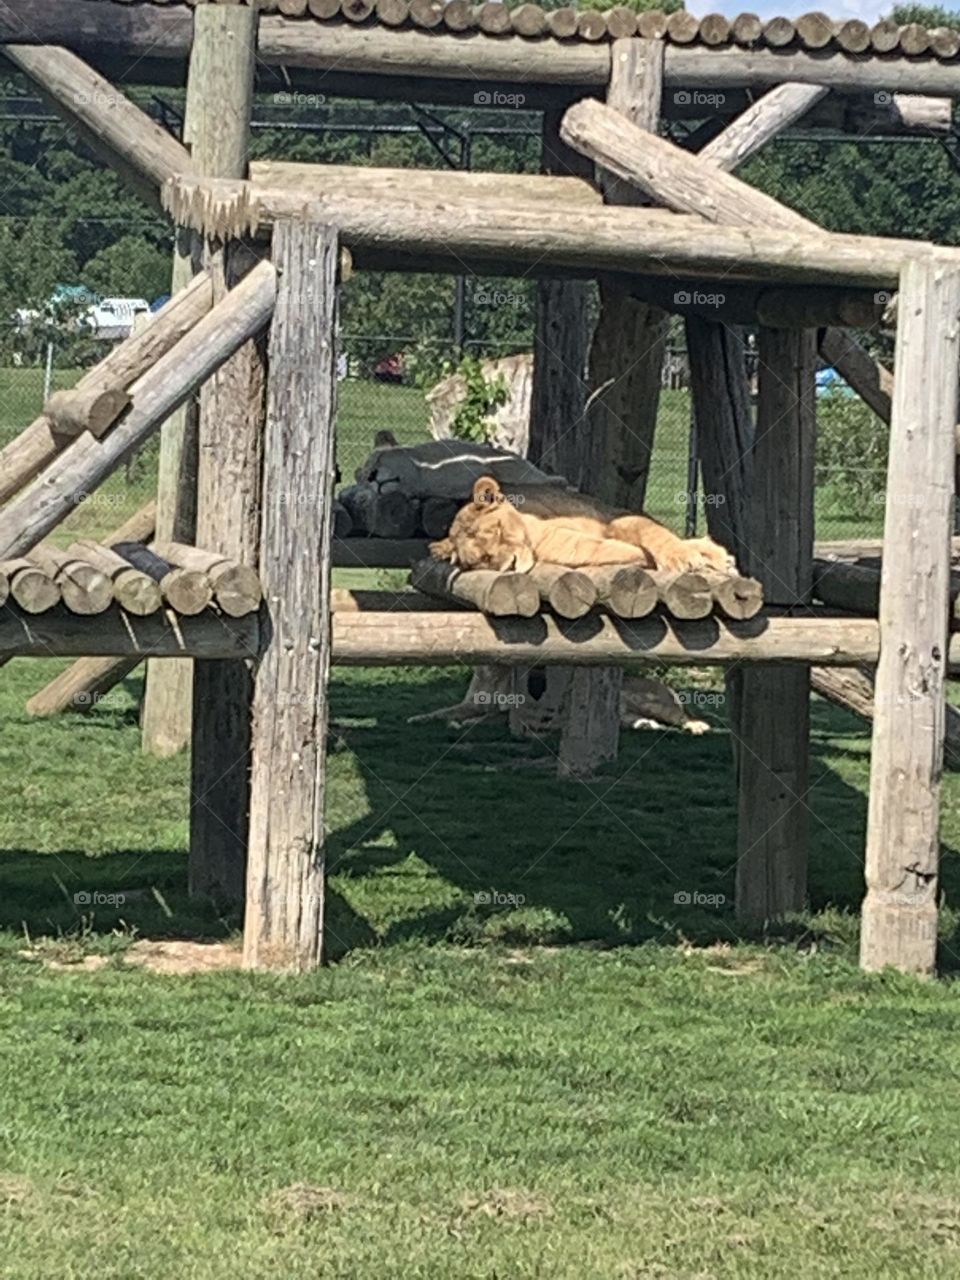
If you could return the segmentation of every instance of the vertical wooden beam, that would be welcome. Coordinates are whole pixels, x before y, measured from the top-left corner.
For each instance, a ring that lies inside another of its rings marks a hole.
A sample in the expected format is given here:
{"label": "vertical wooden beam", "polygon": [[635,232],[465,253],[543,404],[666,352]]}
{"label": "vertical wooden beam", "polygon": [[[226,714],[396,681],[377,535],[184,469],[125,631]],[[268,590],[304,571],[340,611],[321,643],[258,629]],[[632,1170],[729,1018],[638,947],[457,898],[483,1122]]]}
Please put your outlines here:
{"label": "vertical wooden beam", "polygon": [[[194,37],[187,82],[184,134],[197,173],[212,177],[243,178],[247,173],[258,15],[254,6],[201,5],[194,14]],[[162,428],[158,477],[157,538],[192,543],[196,530],[198,401],[190,400]],[[168,756],[183,750],[190,742],[192,714],[192,661],[185,659],[148,662],[142,722],[142,749],[149,754]],[[175,247],[171,289],[174,293],[185,286],[199,267],[203,248],[198,236],[180,229]]]}
{"label": "vertical wooden beam", "polygon": [[[190,893],[232,903],[243,901],[250,787],[249,759],[254,676],[245,661],[195,661],[193,676],[193,746],[191,760],[191,831],[188,869]],[[260,495],[266,365],[265,342],[262,338],[246,344],[201,389],[197,491],[197,545],[249,565],[258,563],[260,536]],[[242,245],[233,245],[209,260],[216,298],[234,284],[258,259]]]}
{"label": "vertical wooden beam", "polygon": [[[588,355],[591,335],[592,285],[586,281],[544,280],[538,283],[531,407],[529,456],[535,463],[564,476],[576,487],[590,489],[594,474],[589,425],[586,418]],[[621,669],[546,669],[546,689],[538,705],[540,731],[548,727],[542,712],[544,705],[556,709],[552,727],[559,727],[558,776],[562,778],[588,777],[599,766],[616,758],[619,741],[619,695],[622,682]],[[544,118],[542,171],[593,178],[593,164],[566,147],[559,136],[560,112],[546,112]],[[510,720],[516,732],[531,731],[526,704]],[[526,672],[520,678],[520,692],[527,697]]]}
{"label": "vertical wooden beam", "polygon": [[[592,285],[587,281],[564,279],[544,279],[537,282],[529,451],[530,460],[552,472],[564,475],[574,485],[579,487],[586,449],[584,411],[587,395],[586,371],[590,332]],[[564,174],[592,178],[593,164],[571,151],[559,137],[560,111],[546,111],[543,118],[542,171],[549,174]]]}
{"label": "vertical wooden beam", "polygon": [[746,523],[754,429],[743,337],[736,327],[690,315],[685,322],[692,395],[704,492],[710,500],[706,504],[708,533],[734,554],[741,568],[745,569],[749,556]]}
{"label": "vertical wooden beam", "polygon": [[321,963],[323,942],[325,749],[328,714],[327,693],[331,643],[330,602],[331,541],[334,464],[336,281],[338,249],[335,229],[312,222],[280,222],[274,229],[273,249],[281,286],[270,337],[270,375],[264,457],[261,571],[272,633],[256,676],[247,908],[244,938],[244,964],[251,968],[307,970]]}
{"label": "vertical wooden beam", "polygon": [[[243,901],[249,808],[249,756],[253,677],[245,662],[195,662],[192,694],[191,827],[188,873],[191,893],[234,904]],[[197,429],[196,544],[249,564],[257,564],[260,532],[260,477],[265,381],[264,341],[247,343],[202,389]],[[197,167],[213,176],[243,176],[247,166],[256,38],[256,12],[240,7],[204,6],[197,8],[192,74],[196,105],[188,126]],[[207,249],[216,298],[244,274],[254,259],[241,245],[230,245],[223,250]],[[182,724],[184,713],[180,706],[175,723]]]}
{"label": "vertical wooden beam", "polygon": [[[589,452],[583,487],[612,504],[640,511],[644,502],[658,412],[662,367],[668,320],[666,313],[631,296],[620,283],[600,278],[600,310],[590,349],[588,382],[591,389],[587,436]],[[614,41],[607,103],[641,128],[655,132],[660,120],[664,48],[662,41],[627,38]],[[597,177],[608,204],[631,205],[646,202],[636,188],[599,168]]]}
{"label": "vertical wooden beam", "polygon": [[[775,667],[752,667],[741,674],[739,724],[733,726],[738,740],[738,855],[736,885],[737,918],[755,923],[779,917],[805,906],[810,674],[806,665],[784,665]],[[789,607],[808,604],[812,589],[816,342],[813,331],[759,330],[759,396],[748,509],[749,571],[762,582],[766,602]]]}
{"label": "vertical wooden beam", "polygon": [[945,657],[948,634],[950,541],[953,489],[954,428],[957,420],[960,295],[960,274],[932,257],[908,261],[901,272],[880,603],[880,658],[877,670],[866,859],[866,896],[863,906],[860,959],[864,969],[875,970],[890,965],[907,972],[930,974],[935,966],[938,916],[939,798],[943,754]]}

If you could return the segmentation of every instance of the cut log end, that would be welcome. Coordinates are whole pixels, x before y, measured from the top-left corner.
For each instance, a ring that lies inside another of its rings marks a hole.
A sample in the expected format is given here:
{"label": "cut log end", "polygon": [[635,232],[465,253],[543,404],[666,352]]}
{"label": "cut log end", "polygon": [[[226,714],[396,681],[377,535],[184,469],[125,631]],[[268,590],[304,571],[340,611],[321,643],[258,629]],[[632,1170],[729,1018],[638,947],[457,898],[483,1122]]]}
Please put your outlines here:
{"label": "cut log end", "polygon": [[54,431],[61,435],[76,436],[86,431],[99,438],[112,426],[131,403],[130,395],[121,387],[108,388],[94,386],[87,388],[79,388],[54,392],[46,403],[44,413]]}

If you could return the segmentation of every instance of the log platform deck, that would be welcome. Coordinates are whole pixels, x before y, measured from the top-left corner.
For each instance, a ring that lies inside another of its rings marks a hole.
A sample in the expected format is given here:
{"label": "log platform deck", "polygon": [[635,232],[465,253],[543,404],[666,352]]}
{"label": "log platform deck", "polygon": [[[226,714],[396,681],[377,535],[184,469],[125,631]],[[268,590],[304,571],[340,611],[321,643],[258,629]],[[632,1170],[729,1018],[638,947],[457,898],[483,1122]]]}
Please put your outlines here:
{"label": "log platform deck", "polygon": [[263,595],[256,571],[217,554],[173,543],[147,545],[137,542],[120,542],[111,547],[80,539],[64,550],[42,543],[24,556],[0,561],[0,605],[8,605],[21,620],[52,614],[95,620],[108,614],[137,620],[164,614],[169,619],[202,617],[241,619],[257,613]]}
{"label": "log platform deck", "polygon": [[409,581],[417,591],[451,604],[468,606],[494,617],[534,617],[543,611],[571,621],[595,611],[634,621],[658,611],[681,620],[699,620],[714,614],[741,621],[755,617],[763,607],[763,592],[757,580],[711,570],[690,570],[679,573],[645,569],[636,563],[575,569],[560,565],[538,564],[528,573],[481,570],[461,571],[445,561],[429,558],[414,563]]}

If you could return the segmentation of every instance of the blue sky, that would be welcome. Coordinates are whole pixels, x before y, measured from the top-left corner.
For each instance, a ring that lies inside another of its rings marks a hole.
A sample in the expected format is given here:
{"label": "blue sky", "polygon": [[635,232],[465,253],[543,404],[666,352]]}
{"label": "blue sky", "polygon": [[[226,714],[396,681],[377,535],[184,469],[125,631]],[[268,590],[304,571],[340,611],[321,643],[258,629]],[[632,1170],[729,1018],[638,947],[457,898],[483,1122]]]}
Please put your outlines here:
{"label": "blue sky", "polygon": [[855,18],[872,23],[889,14],[894,6],[893,0],[833,0],[828,5],[819,0],[816,4],[810,0],[761,0],[757,3],[741,0],[687,0],[686,8],[696,16],[703,16],[709,13],[720,13],[732,18],[745,11],[756,13],[765,20],[776,16],[795,17],[818,9],[837,21]]}

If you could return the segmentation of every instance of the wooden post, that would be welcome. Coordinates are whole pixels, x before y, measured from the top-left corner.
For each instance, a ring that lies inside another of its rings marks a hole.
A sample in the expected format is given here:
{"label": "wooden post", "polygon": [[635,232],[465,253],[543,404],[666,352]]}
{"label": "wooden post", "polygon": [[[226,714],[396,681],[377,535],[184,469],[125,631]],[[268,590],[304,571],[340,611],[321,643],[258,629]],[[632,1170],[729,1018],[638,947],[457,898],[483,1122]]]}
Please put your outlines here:
{"label": "wooden post", "polygon": [[939,843],[939,799],[944,733],[944,684],[948,634],[950,542],[953,489],[954,430],[957,421],[960,275],[934,258],[908,261],[901,272],[880,604],[881,652],[877,671],[866,860],[866,895],[862,915],[861,966],[872,971],[890,965],[907,972],[931,974],[936,958]]}
{"label": "wooden post", "polygon": [[323,956],[325,747],[328,714],[327,691],[331,646],[330,599],[331,516],[334,471],[335,364],[337,236],[332,228],[311,221],[277,225],[273,251],[282,282],[270,338],[270,375],[264,455],[261,574],[270,615],[270,640],[256,674],[247,908],[244,937],[244,963],[247,967],[304,970],[318,966]]}
{"label": "wooden post", "polygon": [[[588,385],[586,379],[590,337],[589,315],[592,285],[586,281],[546,280],[538,283],[531,408],[529,458],[540,467],[564,475],[576,488],[588,487],[591,469],[589,428],[585,417]],[[545,699],[550,699],[551,691],[558,693],[556,722],[559,727],[558,774],[562,779],[590,776],[598,766],[616,758],[619,740],[619,697],[623,673],[617,668],[597,670],[547,671]],[[544,113],[543,171],[592,178],[592,165],[568,149],[559,137],[559,113]],[[511,726],[519,733],[533,732],[533,721],[540,729],[550,727],[523,703],[511,718]],[[518,692],[526,698],[526,675],[519,679]],[[594,708],[592,716],[584,717],[584,707]]]}
{"label": "wooden post", "polygon": [[[253,678],[247,663],[197,662],[194,667],[193,696],[192,804],[189,879],[191,893],[236,902],[242,901],[249,797],[249,760]],[[248,343],[202,387],[200,409],[197,523],[197,544],[247,566],[257,565],[260,531],[260,478],[266,368],[263,338]],[[211,265],[216,297],[250,262],[239,245],[218,256]]]}
{"label": "wooden post", "polygon": [[[622,281],[600,280],[600,313],[590,348],[588,381],[591,389],[587,441],[589,452],[584,488],[615,506],[642,510],[659,407],[661,375],[667,323],[666,312],[634,299]],[[660,118],[664,46],[661,41],[630,38],[616,41],[613,46],[611,79],[607,95],[607,104],[643,129],[655,132]],[[601,169],[597,174],[608,204],[637,204],[643,199],[634,188]]]}
{"label": "wooden post", "polygon": [[[549,472],[563,475],[577,488],[585,455],[583,418],[587,394],[586,379],[591,285],[588,281],[565,279],[543,279],[537,285],[529,451],[529,459]],[[570,150],[559,138],[559,113],[544,112],[542,170],[546,173],[592,178],[592,165]]]}
{"label": "wooden post", "polygon": [[[212,177],[243,178],[247,171],[258,15],[254,6],[201,5],[194,14],[194,38],[188,74],[183,141],[190,147],[193,170]],[[162,429],[158,479],[158,540],[193,541],[196,532],[197,448],[197,402],[194,398],[175,413]],[[142,721],[142,749],[151,755],[168,756],[183,750],[190,742],[192,701],[192,663],[188,660],[148,662]],[[180,229],[174,254],[172,292],[184,287],[199,266],[201,245],[197,236]]]}
{"label": "wooden post", "polygon": [[[741,673],[739,718],[731,723],[738,742],[738,855],[736,885],[737,918],[756,924],[803,908],[806,896],[806,833],[809,739],[809,667],[789,664],[773,668],[754,667]],[[759,396],[748,509],[749,571],[761,582],[767,602],[789,607],[809,603],[812,586],[816,344],[814,331],[759,330]]]}

